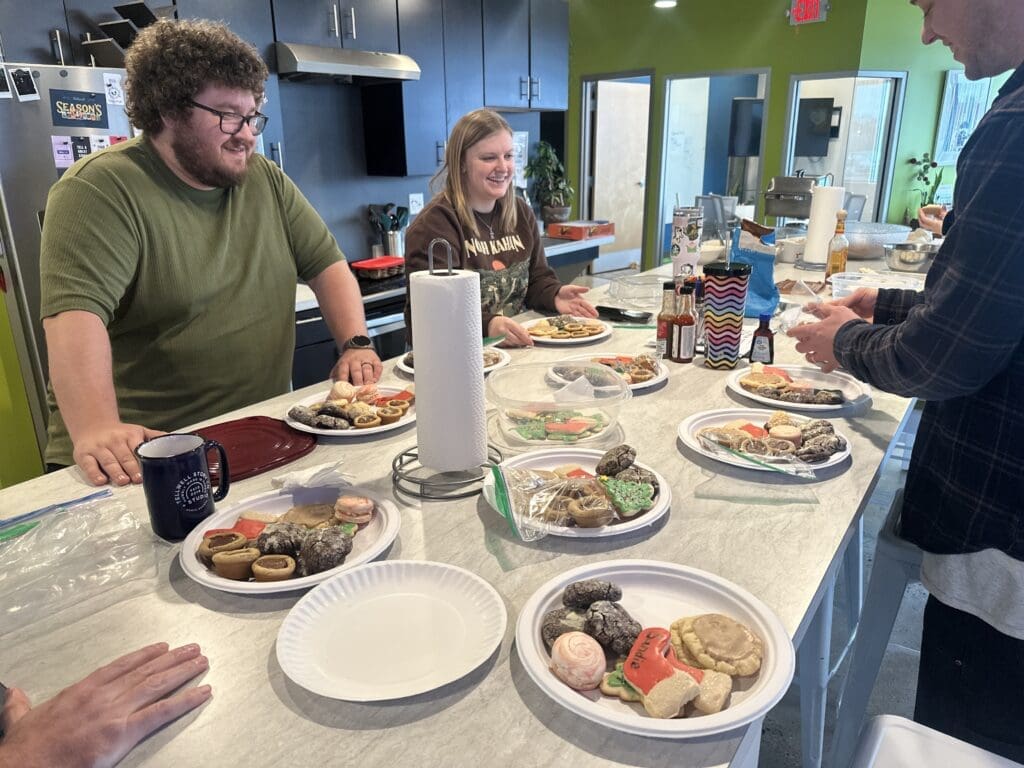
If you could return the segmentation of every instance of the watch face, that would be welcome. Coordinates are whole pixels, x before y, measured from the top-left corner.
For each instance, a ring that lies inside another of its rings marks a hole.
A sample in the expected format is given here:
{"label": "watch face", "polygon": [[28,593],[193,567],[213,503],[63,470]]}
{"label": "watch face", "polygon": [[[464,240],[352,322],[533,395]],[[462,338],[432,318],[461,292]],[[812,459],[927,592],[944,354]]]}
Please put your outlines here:
{"label": "watch face", "polygon": [[355,335],[346,342],[346,348],[370,348],[372,345],[371,339],[364,335]]}

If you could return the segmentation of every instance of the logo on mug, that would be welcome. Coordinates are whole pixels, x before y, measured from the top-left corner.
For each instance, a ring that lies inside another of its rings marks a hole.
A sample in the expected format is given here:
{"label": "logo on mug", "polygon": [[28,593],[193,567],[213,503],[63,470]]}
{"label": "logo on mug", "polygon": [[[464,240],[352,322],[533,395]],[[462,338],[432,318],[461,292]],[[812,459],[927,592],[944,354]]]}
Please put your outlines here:
{"label": "logo on mug", "polygon": [[204,510],[210,497],[210,481],[208,473],[197,471],[186,475],[175,485],[174,498],[176,506],[187,513],[196,513]]}

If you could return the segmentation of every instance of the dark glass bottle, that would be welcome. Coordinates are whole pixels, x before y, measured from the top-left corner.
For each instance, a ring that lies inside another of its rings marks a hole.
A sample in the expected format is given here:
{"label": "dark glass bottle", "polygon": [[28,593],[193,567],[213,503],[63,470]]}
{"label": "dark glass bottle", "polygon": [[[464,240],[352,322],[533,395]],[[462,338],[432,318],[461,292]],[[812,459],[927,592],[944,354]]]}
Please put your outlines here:
{"label": "dark glass bottle", "polygon": [[755,330],[749,356],[750,363],[759,362],[765,364],[773,364],[774,356],[774,335],[769,326],[771,315],[762,313],[759,317],[759,327]]}
{"label": "dark glass bottle", "polygon": [[674,362],[681,363],[691,362],[694,358],[696,335],[696,322],[693,299],[694,286],[691,282],[681,286],[680,306],[672,327],[672,339],[670,359]]}
{"label": "dark glass bottle", "polygon": [[659,359],[669,359],[673,324],[676,312],[676,294],[674,281],[664,281],[663,286],[663,298],[661,310],[657,317],[657,326],[656,337],[657,343],[656,354]]}

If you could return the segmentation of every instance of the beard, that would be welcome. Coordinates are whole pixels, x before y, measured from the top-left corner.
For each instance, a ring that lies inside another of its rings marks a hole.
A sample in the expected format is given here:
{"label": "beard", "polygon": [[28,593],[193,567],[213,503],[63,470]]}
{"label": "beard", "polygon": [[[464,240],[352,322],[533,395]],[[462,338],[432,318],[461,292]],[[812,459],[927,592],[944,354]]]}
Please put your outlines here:
{"label": "beard", "polygon": [[221,163],[218,156],[205,148],[190,135],[175,134],[172,139],[171,146],[176,159],[183,169],[203,185],[218,188],[231,188],[239,185],[244,181],[248,167],[250,155],[242,169],[236,170]]}

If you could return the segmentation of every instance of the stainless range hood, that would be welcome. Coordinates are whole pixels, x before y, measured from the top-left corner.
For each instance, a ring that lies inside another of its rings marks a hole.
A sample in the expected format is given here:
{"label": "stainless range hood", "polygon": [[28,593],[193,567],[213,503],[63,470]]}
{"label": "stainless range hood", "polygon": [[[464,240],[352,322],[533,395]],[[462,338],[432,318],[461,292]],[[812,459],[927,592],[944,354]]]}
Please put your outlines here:
{"label": "stainless range hood", "polygon": [[276,42],[278,72],[281,76],[292,79],[316,76],[329,77],[355,83],[390,81],[418,80],[421,74],[419,66],[411,57],[402,54],[370,52],[350,49]]}

